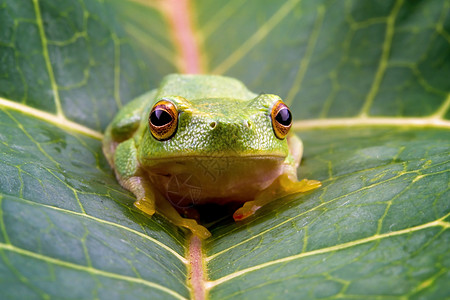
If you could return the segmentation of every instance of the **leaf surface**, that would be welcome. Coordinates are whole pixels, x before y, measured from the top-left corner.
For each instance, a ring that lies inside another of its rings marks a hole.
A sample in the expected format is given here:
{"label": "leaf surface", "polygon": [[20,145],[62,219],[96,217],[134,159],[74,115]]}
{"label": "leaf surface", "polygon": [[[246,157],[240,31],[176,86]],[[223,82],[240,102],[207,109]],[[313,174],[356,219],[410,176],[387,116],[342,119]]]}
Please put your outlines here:
{"label": "leaf surface", "polygon": [[[349,298],[376,297],[434,299],[448,297],[450,225],[449,179],[450,125],[450,20],[450,1],[276,1],[190,1],[185,16],[192,18],[186,32],[168,1],[4,1],[0,3],[0,291],[4,298],[124,298],[199,298],[206,293],[210,299],[247,298]],[[261,209],[254,217],[237,224],[226,218],[210,225],[213,236],[195,249],[190,236],[161,217],[146,218],[133,207],[133,196],[117,183],[101,151],[101,132],[123,104],[155,87],[167,73],[189,71],[189,60],[200,62],[198,67],[205,73],[223,74],[241,79],[252,91],[278,94],[291,105],[295,121],[294,127],[306,146],[298,177],[321,180],[324,186],[308,194],[288,196]],[[195,275],[200,267],[204,277]]]}

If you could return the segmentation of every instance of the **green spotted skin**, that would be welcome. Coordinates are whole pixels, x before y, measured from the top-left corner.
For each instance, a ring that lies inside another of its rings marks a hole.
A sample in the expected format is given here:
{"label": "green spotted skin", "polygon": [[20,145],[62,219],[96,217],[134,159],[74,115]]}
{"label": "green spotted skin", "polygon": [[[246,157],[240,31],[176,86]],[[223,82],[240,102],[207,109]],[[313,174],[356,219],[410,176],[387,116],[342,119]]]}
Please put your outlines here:
{"label": "green spotted skin", "polygon": [[[304,190],[304,184],[296,187],[297,169],[302,153],[302,142],[292,134],[282,139],[275,134],[272,112],[281,100],[279,96],[271,94],[256,94],[249,91],[240,81],[228,77],[209,75],[183,75],[173,74],[165,77],[158,89],[149,92],[128,103],[116,116],[106,130],[103,145],[104,152],[120,183],[135,194],[137,199],[135,206],[150,215],[156,212],[163,214],[176,224],[189,228],[195,233],[203,237],[207,236],[207,230],[192,220],[183,218],[179,215],[196,215],[192,211],[199,205],[213,203],[221,205],[231,202],[245,203],[259,198],[260,203],[253,208],[249,206],[242,215],[250,215],[276,194]],[[149,120],[152,110],[159,101],[164,101],[174,108],[175,131],[169,137],[159,138],[155,136],[154,126],[150,131]],[[173,180],[186,183],[183,190],[172,191]]]}

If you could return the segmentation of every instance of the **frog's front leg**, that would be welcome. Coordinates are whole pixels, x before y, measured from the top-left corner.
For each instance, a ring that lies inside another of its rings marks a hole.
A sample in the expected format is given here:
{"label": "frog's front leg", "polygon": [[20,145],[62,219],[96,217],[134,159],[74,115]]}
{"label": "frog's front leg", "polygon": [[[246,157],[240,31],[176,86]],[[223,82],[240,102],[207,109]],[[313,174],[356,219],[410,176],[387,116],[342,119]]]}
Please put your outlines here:
{"label": "frog's front leg", "polygon": [[303,143],[296,135],[292,134],[287,137],[289,149],[289,155],[286,166],[285,173],[281,175],[268,187],[257,194],[254,200],[246,202],[242,207],[235,211],[233,217],[235,221],[240,221],[254,214],[258,209],[272,201],[291,194],[302,193],[318,188],[322,185],[321,181],[304,179],[300,181],[297,181],[297,167],[299,166],[303,153]]}
{"label": "frog's front leg", "polygon": [[137,150],[135,144],[134,139],[130,139],[123,142],[118,145],[114,155],[114,163],[116,172],[116,176],[122,186],[130,191],[135,195],[137,199],[134,204],[140,210],[151,216],[155,213],[155,194],[148,179],[144,175],[146,174],[140,174],[137,156]]}
{"label": "frog's front leg", "polygon": [[194,234],[204,239],[209,237],[211,234],[205,227],[200,225],[194,220],[181,217],[169,201],[153,188],[150,182],[147,178],[146,174],[141,174],[137,157],[137,150],[133,139],[128,140],[119,144],[114,155],[114,162],[116,171],[116,175],[121,185],[125,188],[129,190],[135,195],[137,199],[134,204],[137,208],[150,216],[157,212],[163,215],[173,223],[178,226],[188,228]]}
{"label": "frog's front leg", "polygon": [[288,174],[282,174],[267,188],[259,193],[254,200],[246,202],[242,207],[235,211],[233,217],[235,221],[239,221],[244,219],[254,214],[258,209],[267,204],[275,200],[288,195],[302,192],[306,192],[317,188],[321,186],[321,182],[320,181],[304,179],[300,181],[293,180]]}
{"label": "frog's front leg", "polygon": [[271,185],[257,194],[254,200],[247,202],[233,214],[233,218],[237,221],[242,220],[254,214],[261,207],[275,200],[288,195],[297,193],[306,192],[317,188],[321,186],[321,182],[316,180],[311,180],[305,179],[297,182],[297,167],[299,166],[303,152],[303,143],[296,135],[292,134],[287,137],[289,149],[289,156],[287,160],[285,172],[276,179],[274,181]]}

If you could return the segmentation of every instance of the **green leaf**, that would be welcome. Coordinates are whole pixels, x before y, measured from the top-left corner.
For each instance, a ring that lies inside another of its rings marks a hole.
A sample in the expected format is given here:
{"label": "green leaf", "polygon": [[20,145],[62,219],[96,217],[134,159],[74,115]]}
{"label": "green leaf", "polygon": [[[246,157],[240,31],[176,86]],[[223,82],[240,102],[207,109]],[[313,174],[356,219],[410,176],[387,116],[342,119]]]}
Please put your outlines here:
{"label": "green leaf", "polygon": [[[131,298],[197,299],[260,298],[402,298],[441,299],[449,296],[450,264],[450,204],[449,179],[450,155],[450,0],[421,1],[334,1],[330,0],[242,1],[188,1],[188,10],[181,9],[185,2],[151,1],[98,1],[4,0],[0,2],[0,199],[0,287],[2,298]],[[213,236],[202,243],[160,216],[146,217],[133,207],[133,196],[118,185],[101,151],[101,133],[120,107],[137,96],[157,86],[163,76],[172,72],[196,72],[223,74],[239,78],[254,91],[280,94],[290,105],[296,121],[294,127],[305,143],[305,151],[298,177],[321,180],[324,186],[308,194],[288,196],[262,208],[255,216],[238,224],[227,218],[210,225]]]}

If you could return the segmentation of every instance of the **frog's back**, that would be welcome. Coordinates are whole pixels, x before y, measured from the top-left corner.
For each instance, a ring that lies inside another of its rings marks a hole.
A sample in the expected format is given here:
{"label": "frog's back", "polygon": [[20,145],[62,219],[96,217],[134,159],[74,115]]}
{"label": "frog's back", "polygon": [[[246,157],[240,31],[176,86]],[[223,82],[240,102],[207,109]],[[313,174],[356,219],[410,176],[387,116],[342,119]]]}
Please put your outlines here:
{"label": "frog's back", "polygon": [[110,164],[112,164],[112,160],[117,144],[129,139],[133,136],[138,129],[144,114],[155,97],[157,93],[157,90],[154,90],[142,95],[128,103],[118,112],[105,131],[103,142],[103,146],[104,152]]}
{"label": "frog's back", "polygon": [[233,78],[215,75],[193,75],[171,74],[164,78],[158,92],[157,99],[169,96],[180,96],[185,98],[190,101],[197,99],[218,98],[248,100],[255,98],[257,95],[249,91],[243,83]]}

